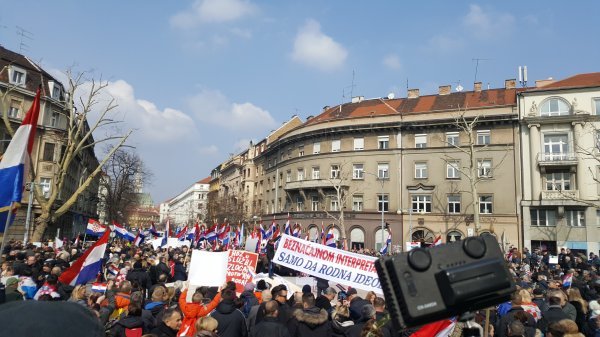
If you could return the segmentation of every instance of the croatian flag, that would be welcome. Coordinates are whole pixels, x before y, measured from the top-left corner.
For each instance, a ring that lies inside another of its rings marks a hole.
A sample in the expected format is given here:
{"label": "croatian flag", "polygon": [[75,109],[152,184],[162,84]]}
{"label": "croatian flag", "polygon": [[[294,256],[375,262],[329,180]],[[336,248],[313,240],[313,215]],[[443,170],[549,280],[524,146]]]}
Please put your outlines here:
{"label": "croatian flag", "polygon": [[170,229],[170,221],[168,218],[165,227],[165,232],[163,238],[161,242],[161,247],[165,246],[167,243],[168,238]]}
{"label": "croatian flag", "polygon": [[456,319],[446,319],[439,321],[433,322],[422,326],[419,330],[410,335],[410,337],[446,337],[450,335],[453,331],[456,324]]}
{"label": "croatian flag", "polygon": [[388,248],[392,243],[392,235],[390,231],[388,229],[388,236],[386,240],[385,245],[381,247],[380,252],[381,255],[384,255],[388,253]]}
{"label": "croatian flag", "polygon": [[159,235],[159,234],[156,230],[154,223],[152,223],[150,228],[149,231],[154,237],[158,237]]}
{"label": "croatian flag", "polygon": [[116,236],[127,240],[131,242],[135,240],[137,236],[135,236],[119,224],[117,222],[113,221],[114,229]]}
{"label": "croatian flag", "polygon": [[106,231],[106,227],[102,226],[97,220],[93,219],[89,219],[88,222],[86,230],[86,234],[88,235],[97,236],[102,236]]}
{"label": "croatian flag", "polygon": [[223,229],[220,232],[218,236],[218,238],[219,240],[224,242],[227,238],[228,241],[229,237],[230,229],[230,226],[227,225],[223,225]]}
{"label": "croatian flag", "polygon": [[94,292],[98,292],[102,293],[106,292],[107,288],[107,284],[106,283],[96,282],[92,284],[92,286],[91,290]]}
{"label": "croatian flag", "polygon": [[118,267],[114,264],[110,264],[108,268],[107,269],[108,271],[111,275],[116,276],[118,275],[120,271]]}
{"label": "croatian flag", "polygon": [[205,239],[210,242],[211,241],[213,241],[217,239],[217,225],[215,224],[212,225],[207,231],[205,235]]}
{"label": "croatian flag", "polygon": [[188,230],[187,226],[185,227],[184,227],[177,232],[176,236],[179,241],[184,241],[186,237]]}
{"label": "croatian flag", "polygon": [[325,238],[326,244],[327,246],[335,248],[337,247],[336,242],[334,235],[333,228],[330,228],[326,236],[326,240]]}
{"label": "croatian flag", "polygon": [[143,242],[145,238],[145,236],[140,232],[138,232],[138,233],[134,240],[133,239],[133,244],[136,246],[140,246]]}
{"label": "croatian flag", "polygon": [[102,262],[108,242],[110,234],[110,229],[107,229],[99,240],[94,243],[89,249],[85,251],[81,257],[76,260],[73,264],[60,275],[59,280],[61,283],[73,286],[80,284],[85,284],[89,281],[95,279],[100,271],[102,266]]}
{"label": "croatian flag", "polygon": [[262,239],[267,240],[269,240],[272,236],[273,235],[272,228],[274,227],[270,226],[268,230],[263,230],[262,225],[261,223],[260,225],[261,229]]}
{"label": "croatian flag", "polygon": [[440,235],[438,235],[435,239],[433,243],[433,246],[437,246],[442,244],[442,240]]}
{"label": "croatian flag", "polygon": [[562,286],[565,287],[571,287],[573,278],[573,274],[572,273],[568,273],[570,274],[566,274],[563,278],[563,281]]}
{"label": "croatian flag", "polygon": [[285,234],[287,235],[291,235],[291,229],[290,220],[290,216],[288,212],[288,218],[285,224],[284,231]]}
{"label": "croatian flag", "polygon": [[295,224],[294,228],[293,233],[292,235],[297,238],[299,238],[301,234],[301,226],[299,224]]}
{"label": "croatian flag", "polygon": [[190,241],[193,241],[195,238],[197,234],[197,232],[198,224],[195,224],[195,226],[190,228],[187,230],[186,239]]}
{"label": "croatian flag", "polygon": [[276,239],[280,237],[280,230],[278,226],[274,223],[272,229],[271,228],[272,234],[272,238],[275,239]]}
{"label": "croatian flag", "polygon": [[0,162],[0,232],[4,232],[7,221],[10,225],[14,219],[14,213],[20,204],[24,187],[24,179],[29,179],[30,158],[35,136],[40,107],[40,89],[38,89],[34,100],[21,125],[16,131],[3,156]]}

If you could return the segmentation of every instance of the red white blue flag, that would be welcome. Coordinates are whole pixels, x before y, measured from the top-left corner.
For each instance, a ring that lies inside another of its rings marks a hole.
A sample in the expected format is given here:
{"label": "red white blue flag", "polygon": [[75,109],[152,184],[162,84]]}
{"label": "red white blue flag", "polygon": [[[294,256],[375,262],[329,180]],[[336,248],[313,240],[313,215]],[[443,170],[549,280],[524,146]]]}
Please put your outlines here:
{"label": "red white blue flag", "polygon": [[85,284],[89,281],[95,279],[100,271],[102,266],[102,262],[108,242],[110,234],[110,229],[107,229],[99,240],[94,243],[89,249],[84,252],[82,256],[75,261],[72,266],[67,269],[60,275],[59,280],[61,283],[70,285]]}

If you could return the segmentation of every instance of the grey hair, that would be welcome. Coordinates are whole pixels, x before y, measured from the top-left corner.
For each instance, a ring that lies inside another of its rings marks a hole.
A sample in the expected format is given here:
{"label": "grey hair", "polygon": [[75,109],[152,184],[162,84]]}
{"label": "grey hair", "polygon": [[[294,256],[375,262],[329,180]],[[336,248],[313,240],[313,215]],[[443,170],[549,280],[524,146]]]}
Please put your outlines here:
{"label": "grey hair", "polygon": [[329,287],[325,289],[324,294],[327,295],[336,295],[337,293],[337,292],[334,288],[330,287]]}

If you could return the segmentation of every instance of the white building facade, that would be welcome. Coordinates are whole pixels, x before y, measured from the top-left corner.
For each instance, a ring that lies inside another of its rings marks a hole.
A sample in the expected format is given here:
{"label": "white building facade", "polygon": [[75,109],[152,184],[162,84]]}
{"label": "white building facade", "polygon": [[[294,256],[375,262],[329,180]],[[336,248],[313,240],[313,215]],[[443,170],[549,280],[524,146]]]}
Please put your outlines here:
{"label": "white building facade", "polygon": [[210,178],[205,178],[195,183],[178,195],[174,197],[168,202],[161,204],[160,208],[161,218],[161,223],[166,222],[167,218],[171,221],[171,226],[189,226],[193,225],[197,222],[201,223],[204,222],[206,216]]}

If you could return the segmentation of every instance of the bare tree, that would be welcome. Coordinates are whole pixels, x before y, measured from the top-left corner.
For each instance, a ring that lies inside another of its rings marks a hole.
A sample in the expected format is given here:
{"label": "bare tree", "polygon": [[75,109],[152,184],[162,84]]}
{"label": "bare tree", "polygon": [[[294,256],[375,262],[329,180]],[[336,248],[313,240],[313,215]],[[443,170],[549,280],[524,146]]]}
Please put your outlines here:
{"label": "bare tree", "polygon": [[[108,85],[106,81],[92,79],[89,83],[85,77],[86,73],[73,74],[70,70],[66,72],[70,84],[66,94],[65,109],[61,112],[66,118],[66,130],[57,132],[54,137],[63,145],[56,161],[55,169],[49,192],[44,196],[39,185],[35,185],[34,194],[41,210],[35,221],[35,228],[31,241],[40,241],[50,223],[54,222],[69,210],[96,179],[102,168],[111,157],[125,142],[130,135],[132,130],[122,134],[109,135],[98,139],[93,139],[102,131],[107,131],[107,127],[121,122],[110,118],[117,106],[113,98],[102,107],[97,107],[101,102],[100,97]],[[89,155],[97,144],[112,144],[99,165],[90,172],[84,172],[84,177],[72,193],[61,200],[60,195],[70,174],[81,162],[83,157]],[[12,137],[14,133],[5,111],[3,119],[6,128]],[[98,112],[94,122],[90,124],[88,118]],[[30,169],[31,179],[35,179],[35,172]],[[76,101],[75,100],[80,91],[84,94]],[[84,90],[83,88],[86,84],[90,85]],[[7,91],[2,98],[6,99]]]}
{"label": "bare tree", "polygon": [[100,180],[100,187],[103,193],[100,193],[100,201],[106,209],[106,217],[109,222],[113,220],[123,224],[126,221],[129,211],[139,203],[136,187],[137,183],[141,181],[145,183],[149,181],[152,175],[139,156],[133,150],[121,148],[115,152],[113,156],[107,161],[104,167],[104,175]]}
{"label": "bare tree", "polygon": [[466,178],[468,182],[468,188],[465,192],[471,195],[473,201],[470,206],[472,211],[474,225],[477,230],[481,229],[480,212],[480,203],[478,190],[477,188],[479,183],[491,177],[496,168],[502,165],[508,154],[508,149],[505,150],[500,160],[492,165],[485,162],[479,156],[480,153],[484,153],[489,150],[489,144],[479,144],[476,131],[480,124],[480,114],[472,117],[466,115],[466,109],[458,111],[453,124],[458,130],[460,135],[459,139],[465,139],[466,143],[462,143],[448,142],[445,138],[443,142],[455,149],[461,154],[463,158],[466,157],[466,165],[457,157],[449,153],[444,153],[443,160],[459,172],[461,176]]}

